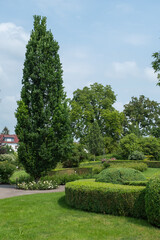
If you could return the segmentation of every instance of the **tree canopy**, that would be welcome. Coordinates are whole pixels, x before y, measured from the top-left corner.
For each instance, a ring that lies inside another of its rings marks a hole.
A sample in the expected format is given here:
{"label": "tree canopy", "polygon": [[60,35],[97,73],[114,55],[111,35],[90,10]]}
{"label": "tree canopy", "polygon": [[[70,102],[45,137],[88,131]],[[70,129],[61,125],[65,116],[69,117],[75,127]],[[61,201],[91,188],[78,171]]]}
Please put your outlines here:
{"label": "tree canopy", "polygon": [[20,161],[24,166],[27,172],[31,174],[36,180],[40,177],[42,173],[47,171],[56,166],[57,162],[64,158],[70,150],[70,146],[72,142],[69,115],[67,104],[63,87],[62,73],[63,73],[59,55],[58,53],[59,47],[58,43],[54,39],[52,33],[46,29],[46,17],[34,16],[34,27],[31,33],[30,39],[26,47],[26,52],[24,65],[22,82],[21,99],[18,103],[18,107],[15,115],[17,119],[16,132],[19,138],[19,144],[18,153]]}
{"label": "tree canopy", "polygon": [[154,59],[153,63],[152,61],[152,66],[156,73],[157,72],[158,73],[157,77],[158,79],[158,83],[156,84],[160,86],[160,72],[159,74],[160,70],[160,52],[156,52],[152,54],[152,56]]}
{"label": "tree canopy", "polygon": [[125,122],[124,127],[124,133],[127,134],[134,133],[138,136],[142,136],[153,135],[158,134],[158,130],[160,127],[160,118],[159,120],[160,112],[160,104],[155,101],[151,101],[150,99],[145,97],[144,95],[140,95],[139,98],[135,97],[132,97],[132,99],[128,104],[124,105]]}
{"label": "tree canopy", "polygon": [[84,87],[82,90],[78,89],[73,93],[73,97],[70,102],[71,112],[71,118],[74,135],[76,139],[80,139],[81,142],[86,142],[86,137],[88,133],[90,125],[95,121],[97,121],[99,127],[102,135],[111,136],[117,138],[121,133],[122,129],[123,113],[120,113],[114,109],[113,105],[116,100],[116,96],[112,89],[110,85],[103,86],[102,84],[94,83],[88,87]]}

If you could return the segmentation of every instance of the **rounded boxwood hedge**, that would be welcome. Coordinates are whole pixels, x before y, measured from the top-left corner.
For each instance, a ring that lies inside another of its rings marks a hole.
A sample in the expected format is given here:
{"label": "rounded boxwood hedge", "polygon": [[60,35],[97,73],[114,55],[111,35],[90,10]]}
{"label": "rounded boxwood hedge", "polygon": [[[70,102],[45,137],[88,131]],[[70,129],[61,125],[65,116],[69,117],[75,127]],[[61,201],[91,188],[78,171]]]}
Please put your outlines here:
{"label": "rounded boxwood hedge", "polygon": [[145,198],[146,212],[148,220],[150,223],[158,227],[160,227],[160,175],[158,175],[150,179],[146,187],[146,194]]}
{"label": "rounded boxwood hedge", "polygon": [[146,218],[145,209],[144,199],[145,195],[145,186],[135,186],[121,185],[108,183],[104,183],[96,182],[92,179],[93,180],[80,180],[73,182],[67,183],[65,188],[65,192],[66,202],[71,206],[76,208],[93,212],[110,214],[117,215],[126,216],[130,216],[140,218]]}
{"label": "rounded boxwood hedge", "polygon": [[146,179],[144,175],[139,171],[131,168],[109,168],[105,169],[101,172],[100,172],[96,178],[96,182],[102,182],[118,184],[124,184],[124,182],[129,181],[145,181]]}

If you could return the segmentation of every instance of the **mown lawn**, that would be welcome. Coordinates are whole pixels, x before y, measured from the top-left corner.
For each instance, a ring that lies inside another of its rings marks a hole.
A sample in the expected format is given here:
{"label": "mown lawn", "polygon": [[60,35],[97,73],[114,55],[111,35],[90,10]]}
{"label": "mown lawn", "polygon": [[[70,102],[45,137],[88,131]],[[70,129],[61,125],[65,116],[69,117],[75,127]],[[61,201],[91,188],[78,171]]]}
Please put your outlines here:
{"label": "mown lawn", "polygon": [[155,175],[156,174],[160,174],[160,168],[148,168],[147,170],[142,173],[146,176],[145,177],[149,178]]}
{"label": "mown lawn", "polygon": [[146,222],[148,221],[131,218],[91,213],[72,209],[65,204],[64,193],[47,193],[45,194],[39,194],[3,199],[0,200],[0,239],[3,240],[72,240],[115,240],[160,240],[160,229],[154,227]]}

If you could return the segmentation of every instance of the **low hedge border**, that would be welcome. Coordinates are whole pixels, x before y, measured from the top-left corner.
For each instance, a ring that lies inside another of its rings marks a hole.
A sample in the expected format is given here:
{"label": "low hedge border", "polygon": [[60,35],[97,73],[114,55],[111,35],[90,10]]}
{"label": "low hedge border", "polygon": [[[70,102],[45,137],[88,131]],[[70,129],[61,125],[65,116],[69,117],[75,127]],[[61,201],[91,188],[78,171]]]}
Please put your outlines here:
{"label": "low hedge border", "polygon": [[134,217],[139,218],[146,218],[145,205],[145,186],[134,186],[122,185],[107,183],[102,183],[96,182],[92,179],[93,180],[80,180],[73,182],[67,183],[65,188],[65,192],[66,200],[67,204],[73,207],[83,210],[99,213]]}
{"label": "low hedge border", "polygon": [[148,182],[149,181],[126,181],[122,184],[126,185],[137,186],[146,186]]}

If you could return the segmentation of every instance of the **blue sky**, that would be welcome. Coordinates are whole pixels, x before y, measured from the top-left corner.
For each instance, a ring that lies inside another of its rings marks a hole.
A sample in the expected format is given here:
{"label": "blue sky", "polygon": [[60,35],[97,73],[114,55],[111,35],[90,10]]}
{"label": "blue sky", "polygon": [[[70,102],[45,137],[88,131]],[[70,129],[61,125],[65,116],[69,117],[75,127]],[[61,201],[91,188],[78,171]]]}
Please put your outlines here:
{"label": "blue sky", "polygon": [[14,127],[16,124],[14,113],[17,106],[16,102],[20,97],[22,73],[25,53],[25,47],[29,39],[30,33],[33,27],[33,15],[47,16],[47,26],[52,32],[61,47],[59,52],[64,72],[63,77],[65,90],[69,98],[72,94],[77,88],[82,88],[96,82],[106,85],[110,85],[117,96],[117,101],[114,107],[120,111],[123,111],[123,105],[129,102],[132,96],[138,96],[143,95],[160,103],[160,87],[156,86],[157,80],[151,65],[153,60],[152,53],[160,50],[160,16],[159,12],[160,8],[160,0],[149,1],[143,0],[49,0],[0,0],[0,96],[1,100],[0,107],[0,132],[6,125],[9,129],[10,133],[14,133]]}

